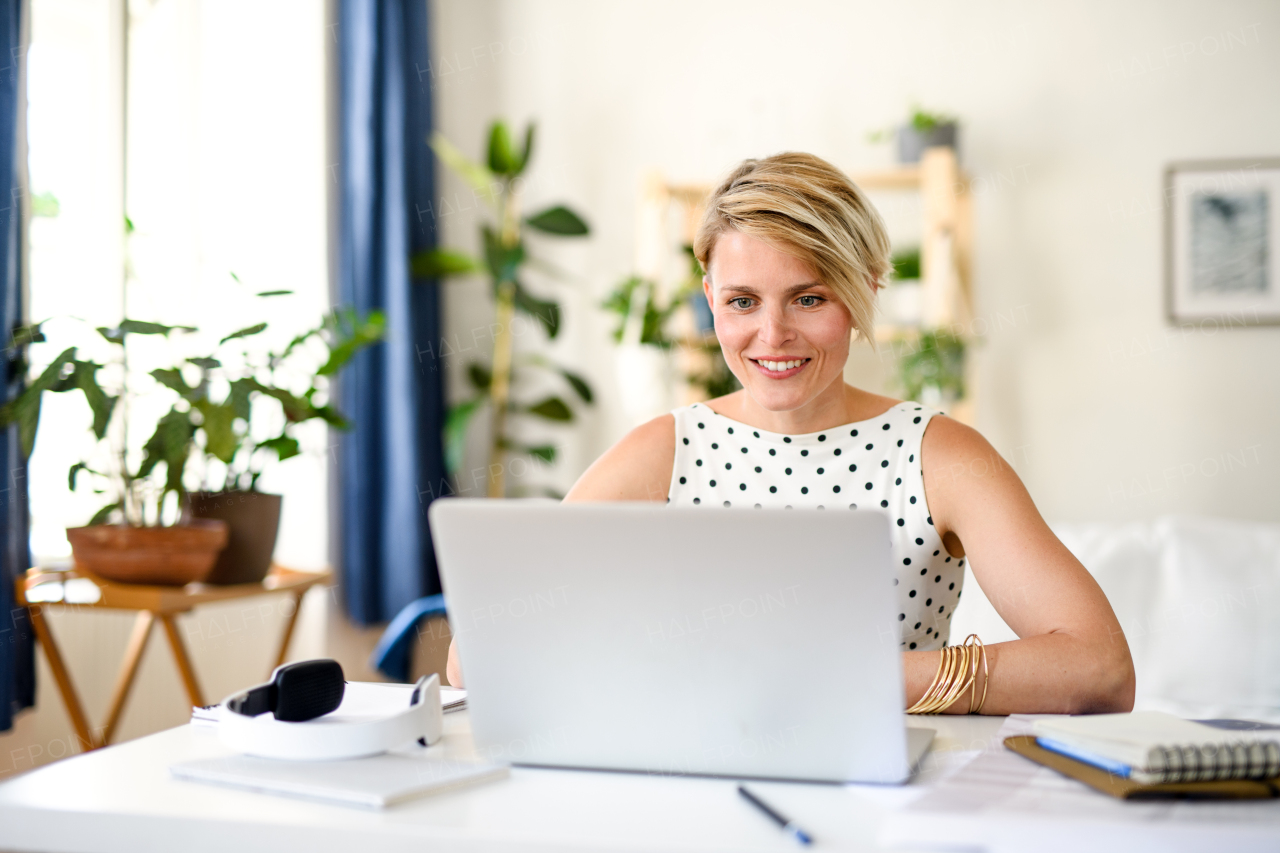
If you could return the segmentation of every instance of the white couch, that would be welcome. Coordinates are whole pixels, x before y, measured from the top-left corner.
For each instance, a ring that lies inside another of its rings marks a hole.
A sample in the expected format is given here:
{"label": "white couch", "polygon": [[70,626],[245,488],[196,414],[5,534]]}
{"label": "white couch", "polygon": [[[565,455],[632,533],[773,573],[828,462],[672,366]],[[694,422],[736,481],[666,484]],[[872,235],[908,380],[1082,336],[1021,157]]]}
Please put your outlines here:
{"label": "white couch", "polygon": [[[1116,524],[1054,524],[1054,531],[1097,580],[1108,597],[1125,632],[1138,676],[1135,709],[1163,710],[1190,718],[1236,717],[1280,722],[1280,525],[1194,517],[1166,517],[1147,522]],[[975,632],[987,643],[1016,639],[967,570],[962,599],[953,619],[951,638],[956,642]]]}

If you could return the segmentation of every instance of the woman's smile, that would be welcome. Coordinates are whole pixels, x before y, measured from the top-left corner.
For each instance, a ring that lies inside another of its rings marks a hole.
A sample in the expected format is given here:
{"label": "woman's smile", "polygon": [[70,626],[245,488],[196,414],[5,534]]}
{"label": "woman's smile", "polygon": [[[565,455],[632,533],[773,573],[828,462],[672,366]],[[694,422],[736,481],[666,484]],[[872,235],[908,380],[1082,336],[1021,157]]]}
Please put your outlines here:
{"label": "woman's smile", "polygon": [[784,357],[756,358],[748,358],[758,369],[764,375],[772,379],[784,379],[797,375],[810,363],[810,358]]}

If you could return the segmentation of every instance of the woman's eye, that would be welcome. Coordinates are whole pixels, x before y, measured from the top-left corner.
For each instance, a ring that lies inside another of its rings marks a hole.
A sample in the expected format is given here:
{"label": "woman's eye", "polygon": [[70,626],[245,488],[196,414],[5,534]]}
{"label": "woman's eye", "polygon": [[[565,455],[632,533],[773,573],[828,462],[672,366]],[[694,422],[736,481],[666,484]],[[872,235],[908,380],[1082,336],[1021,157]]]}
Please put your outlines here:
{"label": "woman's eye", "polygon": [[802,307],[815,307],[820,303],[821,299],[820,297],[813,295],[802,295],[798,300]]}
{"label": "woman's eye", "polygon": [[751,306],[752,300],[747,297],[739,297],[729,301],[732,306],[741,310],[748,310]]}

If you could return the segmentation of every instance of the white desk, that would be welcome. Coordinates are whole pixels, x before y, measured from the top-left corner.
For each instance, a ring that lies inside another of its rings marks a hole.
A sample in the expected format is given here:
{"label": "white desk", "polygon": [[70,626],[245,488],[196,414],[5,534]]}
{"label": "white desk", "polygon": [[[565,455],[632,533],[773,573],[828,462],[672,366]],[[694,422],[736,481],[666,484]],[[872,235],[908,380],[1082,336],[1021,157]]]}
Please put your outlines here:
{"label": "white desk", "polygon": [[[732,851],[796,850],[794,843],[739,798],[734,781],[516,768],[507,781],[422,798],[378,813],[173,780],[168,771],[170,763],[227,754],[212,730],[185,726],[55,763],[0,784],[0,850],[93,853],[155,851],[242,853],[303,850],[313,853],[379,851],[639,850]],[[751,787],[817,837],[820,849],[872,850],[886,805],[901,789],[866,790],[856,787],[754,782]],[[1003,718],[943,717],[911,720],[912,725],[938,729],[930,764],[945,765],[950,752],[983,748],[997,731]],[[472,751],[468,716],[463,712],[447,715],[444,749],[462,756]]]}

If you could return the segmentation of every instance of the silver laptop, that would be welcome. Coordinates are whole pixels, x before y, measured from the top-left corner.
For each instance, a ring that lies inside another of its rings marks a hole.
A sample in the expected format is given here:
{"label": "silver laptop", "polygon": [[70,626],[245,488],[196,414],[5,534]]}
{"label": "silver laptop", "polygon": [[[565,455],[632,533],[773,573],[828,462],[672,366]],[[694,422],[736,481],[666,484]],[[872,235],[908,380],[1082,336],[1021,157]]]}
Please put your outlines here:
{"label": "silver laptop", "polygon": [[928,746],[934,731],[904,726],[902,676],[887,517],[879,512],[691,509],[628,503],[563,505],[546,501],[444,499],[430,505],[430,524],[467,689],[473,735],[479,752],[492,759],[526,765],[825,782],[904,782]]}

